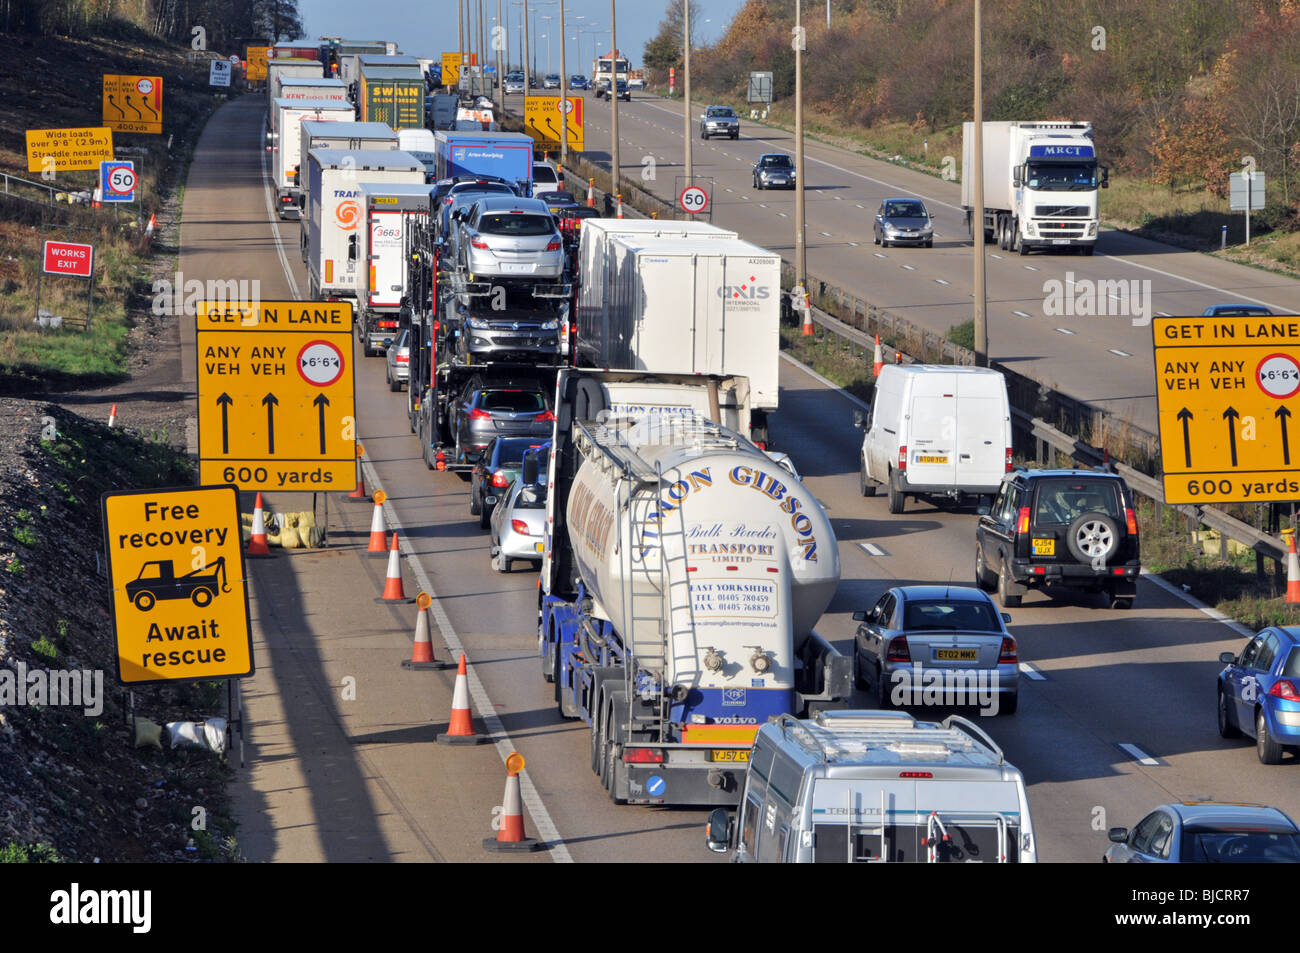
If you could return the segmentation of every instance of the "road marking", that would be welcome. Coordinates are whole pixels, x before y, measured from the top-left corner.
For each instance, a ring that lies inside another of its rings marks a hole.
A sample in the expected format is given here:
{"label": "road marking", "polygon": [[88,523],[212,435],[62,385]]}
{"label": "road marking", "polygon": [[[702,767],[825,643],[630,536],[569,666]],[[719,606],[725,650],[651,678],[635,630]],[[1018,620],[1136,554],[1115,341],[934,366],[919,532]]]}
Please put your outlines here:
{"label": "road marking", "polygon": [[[465,653],[468,661],[469,655],[456,633],[423,566],[418,561],[391,500],[386,500],[383,505],[388,526],[399,534],[399,545],[420,588],[434,598],[431,609],[446,646],[454,656]],[[574,862],[526,769],[520,773],[521,798],[531,815],[538,837],[548,845],[550,855],[557,864]],[[466,676],[473,703],[483,721],[488,733],[496,739],[495,746],[503,762],[517,750],[475,670],[471,666]],[[293,291],[295,299],[299,297],[298,288],[277,237],[277,247],[284,274]],[[382,489],[376,470],[367,456],[360,461],[373,489]],[[274,232],[278,217],[267,191],[268,217]],[[264,178],[266,173],[265,151],[261,152]]]}
{"label": "road marking", "polygon": [[901,266],[904,270],[910,270],[915,271],[915,266],[909,264],[905,264]]}
{"label": "road marking", "polygon": [[888,552],[883,549],[879,546],[873,543],[858,543],[858,546],[869,555],[880,557],[881,556],[889,556]]}
{"label": "road marking", "polygon": [[741,195],[742,200],[748,201],[750,200],[750,196],[741,194],[743,195]]}
{"label": "road marking", "polygon": [[843,197],[839,196],[834,197],[836,201],[844,201]]}
{"label": "road marking", "polygon": [[857,242],[848,242],[847,244],[851,247],[859,247],[859,243]]}
{"label": "road marking", "polygon": [[[283,241],[280,236],[278,227],[280,219],[275,209],[275,205],[270,190],[270,183],[265,150],[260,150],[261,166],[264,179],[264,193],[271,230],[280,262],[292,293],[293,300],[298,300],[302,297],[285,255]],[[266,121],[264,117],[261,130],[262,136],[261,141],[265,141],[266,131]]]}
{"label": "road marking", "polygon": [[783,212],[778,212],[777,214],[781,217],[788,217],[787,213]]}
{"label": "road marking", "polygon": [[831,237],[831,233],[828,233],[823,231],[819,234],[823,237]]}
{"label": "road marking", "polygon": [[1020,673],[1031,680],[1038,681],[1047,681],[1048,677],[1031,664],[1027,662],[1019,662],[1018,669]]}
{"label": "road marking", "polygon": [[990,256],[991,258],[999,260],[1003,260],[1004,256],[995,253],[991,253]]}
{"label": "road marking", "polygon": [[856,208],[860,209],[864,209],[864,206],[860,204],[856,204]]}
{"label": "road marking", "polygon": [[1058,327],[1054,329],[1059,333],[1066,335],[1074,335],[1078,332],[1070,329]]}
{"label": "road marking", "polygon": [[1032,317],[1029,313],[1022,311],[1016,310],[1012,312],[1012,314],[1021,317],[1028,318]]}
{"label": "road marking", "polygon": [[1028,265],[1022,266],[1027,270],[1033,271],[1037,271],[1039,270],[1036,266]]}
{"label": "road marking", "polygon": [[768,208],[768,205],[764,203],[759,203],[759,207],[762,208]]}
{"label": "road marking", "polygon": [[1145,766],[1161,766],[1161,762],[1157,759],[1147,754],[1135,745],[1124,743],[1116,743],[1118,747],[1133,758],[1137,762]]}
{"label": "road marking", "polygon": [[724,188],[724,192],[730,193],[734,191],[730,188]]}
{"label": "road marking", "polygon": [[1132,354],[1123,350],[1114,348],[1109,348],[1109,352],[1118,356],[1124,358],[1132,357]]}
{"label": "road marking", "polygon": [[884,253],[878,252],[874,252],[873,255],[878,258],[883,259],[887,257]]}
{"label": "road marking", "polygon": [[934,279],[935,282],[944,285],[948,285],[951,283],[947,280],[943,279],[939,278],[940,279]]}

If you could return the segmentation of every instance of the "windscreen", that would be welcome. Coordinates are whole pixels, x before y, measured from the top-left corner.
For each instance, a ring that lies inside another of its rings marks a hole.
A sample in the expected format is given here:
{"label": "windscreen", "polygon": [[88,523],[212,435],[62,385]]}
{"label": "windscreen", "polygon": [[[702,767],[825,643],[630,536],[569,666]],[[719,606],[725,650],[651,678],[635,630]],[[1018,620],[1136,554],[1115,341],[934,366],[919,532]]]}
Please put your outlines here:
{"label": "windscreen", "polygon": [[1124,519],[1115,481],[1109,480],[1050,479],[1042,481],[1039,485],[1035,522],[1069,524],[1086,512],[1100,512],[1122,523]]}
{"label": "windscreen", "polygon": [[521,237],[537,237],[551,235],[555,230],[554,220],[549,216],[524,213],[494,213],[482,216],[476,230],[481,234]]}
{"label": "windscreen", "polygon": [[498,391],[481,391],[477,403],[478,408],[488,411],[513,412],[522,412],[535,411],[539,413],[545,409],[544,401],[540,393],[521,390],[500,390]]}
{"label": "windscreen", "polygon": [[1182,858],[1183,862],[1223,863],[1300,862],[1300,835],[1284,832],[1239,830],[1217,831],[1191,829],[1185,832]]}
{"label": "windscreen", "polygon": [[959,630],[996,632],[1000,630],[992,605],[971,601],[912,601],[905,604],[904,629],[910,631]]}
{"label": "windscreen", "polygon": [[762,163],[763,167],[770,168],[789,168],[793,166],[790,157],[782,155],[778,156],[765,156]]}
{"label": "windscreen", "polygon": [[885,215],[889,217],[901,217],[918,218],[925,217],[925,208],[920,202],[893,202],[886,204]]}
{"label": "windscreen", "polygon": [[522,464],[523,457],[526,451],[539,445],[536,440],[526,439],[508,439],[500,441],[497,452],[497,466],[518,466]]}
{"label": "windscreen", "polygon": [[1095,162],[1086,163],[1028,162],[1026,184],[1029,189],[1051,191],[1092,191],[1098,187],[1097,166]]}

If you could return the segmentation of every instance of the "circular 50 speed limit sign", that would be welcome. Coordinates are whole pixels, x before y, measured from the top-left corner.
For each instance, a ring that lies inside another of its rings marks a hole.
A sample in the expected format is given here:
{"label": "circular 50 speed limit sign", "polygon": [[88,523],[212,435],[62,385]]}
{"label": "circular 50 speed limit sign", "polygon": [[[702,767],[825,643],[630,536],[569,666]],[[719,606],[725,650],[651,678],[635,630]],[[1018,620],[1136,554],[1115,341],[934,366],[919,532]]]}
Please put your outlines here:
{"label": "circular 50 speed limit sign", "polygon": [[679,205],[685,212],[697,214],[707,210],[709,200],[708,193],[702,188],[695,186],[689,186],[682,191],[679,197]]}

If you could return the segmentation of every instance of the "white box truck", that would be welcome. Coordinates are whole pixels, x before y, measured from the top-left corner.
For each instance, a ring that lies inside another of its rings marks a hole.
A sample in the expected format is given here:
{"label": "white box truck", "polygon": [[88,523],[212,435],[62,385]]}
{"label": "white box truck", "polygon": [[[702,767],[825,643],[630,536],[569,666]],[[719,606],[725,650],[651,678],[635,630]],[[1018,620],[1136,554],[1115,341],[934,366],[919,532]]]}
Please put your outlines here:
{"label": "white box truck", "polygon": [[298,179],[302,145],[301,126],[303,121],[338,123],[351,121],[353,114],[351,105],[345,101],[333,100],[295,100],[281,98],[274,101],[273,120],[274,132],[268,134],[271,163],[271,174],[276,190],[275,205],[280,218],[297,218],[302,210],[298,199],[301,194]]}
{"label": "white box truck", "polygon": [[692,236],[681,238],[617,238],[609,243],[609,297],[600,320],[579,324],[578,345],[587,366],[669,373],[745,375],[751,383],[751,439],[764,446],[768,440],[766,417],[778,407],[780,256],[742,240]]}
{"label": "white box truck", "polygon": [[358,265],[356,233],[362,221],[361,184],[367,182],[424,184],[424,167],[417,159],[401,151],[355,151],[316,149],[308,153],[309,166],[307,204],[302,224],[305,235],[311,298],[356,298]]}
{"label": "white box truck", "polygon": [[273,98],[281,99],[318,100],[334,100],[342,102],[350,102],[345,86],[340,80],[331,78],[281,76],[277,78],[279,95]]}
{"label": "white box truck", "polygon": [[305,78],[317,80],[325,80],[324,68],[321,61],[297,58],[267,59],[267,105],[269,111],[275,99],[279,97],[279,81],[283,78]]}
{"label": "white box truck", "polygon": [[1091,122],[1037,122],[1001,121],[983,123],[983,206],[979,211],[974,208],[974,122],[963,123],[961,202],[972,237],[975,220],[982,222],[987,242],[996,240],[1001,249],[1025,255],[1032,249],[1077,249],[1084,255],[1092,255],[1098,235],[1098,189],[1108,187],[1108,168],[1098,165]]}
{"label": "white box truck", "polygon": [[[394,151],[398,149],[398,138],[396,132],[383,123],[337,122],[324,123],[307,120],[300,123],[299,163],[297,176],[299,192],[297,197],[300,217],[306,204],[306,196],[310,191],[311,164],[305,161],[309,153],[316,149],[336,149],[349,151],[376,150]],[[303,261],[307,262],[307,231],[305,225],[300,231],[300,253]]]}
{"label": "white box truck", "polygon": [[873,496],[879,484],[887,487],[890,513],[903,513],[906,497],[942,497],[960,502],[966,497],[994,496],[998,491],[1004,475],[1012,469],[1012,438],[1009,402],[1004,375],[993,369],[943,365],[885,365],[877,379],[868,417],[855,414],[855,423],[865,430],[860,456],[860,485],[863,496]]}
{"label": "white box truck", "polygon": [[359,336],[365,356],[383,352],[384,340],[397,338],[400,311],[406,290],[407,270],[405,252],[405,241],[414,221],[427,221],[430,213],[430,187],[426,184],[397,184],[366,181],[360,185],[360,203],[365,217],[364,226],[357,230],[357,305],[354,313]]}

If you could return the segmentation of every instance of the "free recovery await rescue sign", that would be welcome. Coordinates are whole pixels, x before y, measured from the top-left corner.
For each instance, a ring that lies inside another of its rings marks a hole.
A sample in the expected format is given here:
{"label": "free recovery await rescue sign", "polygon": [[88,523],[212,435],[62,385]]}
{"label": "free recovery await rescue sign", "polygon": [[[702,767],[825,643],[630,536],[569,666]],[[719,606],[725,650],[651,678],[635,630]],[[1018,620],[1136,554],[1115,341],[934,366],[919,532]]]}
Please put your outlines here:
{"label": "free recovery await rescue sign", "polygon": [[118,659],[118,678],[123,685],[251,676],[254,668],[237,494],[235,486],[208,486],[191,489],[158,489],[105,493],[102,504]]}

